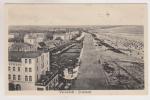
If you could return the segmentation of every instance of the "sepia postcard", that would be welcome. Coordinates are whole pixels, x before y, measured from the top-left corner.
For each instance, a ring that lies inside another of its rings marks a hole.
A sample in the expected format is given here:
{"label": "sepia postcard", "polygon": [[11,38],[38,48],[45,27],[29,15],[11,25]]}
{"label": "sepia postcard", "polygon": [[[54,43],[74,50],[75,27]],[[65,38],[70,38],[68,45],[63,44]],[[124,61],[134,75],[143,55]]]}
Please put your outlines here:
{"label": "sepia postcard", "polygon": [[6,78],[6,94],[13,95],[142,95],[147,94],[148,91],[147,64],[147,4],[142,3],[140,4],[70,4],[38,4],[34,3],[22,4],[13,4],[5,3],[6,33],[6,62],[7,66],[5,72]]}

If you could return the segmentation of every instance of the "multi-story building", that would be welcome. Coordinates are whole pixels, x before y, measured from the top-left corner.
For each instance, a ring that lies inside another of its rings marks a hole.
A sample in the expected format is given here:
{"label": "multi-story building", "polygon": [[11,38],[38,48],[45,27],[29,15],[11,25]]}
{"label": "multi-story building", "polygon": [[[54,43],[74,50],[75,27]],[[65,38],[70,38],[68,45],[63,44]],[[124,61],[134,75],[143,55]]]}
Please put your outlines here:
{"label": "multi-story building", "polygon": [[37,38],[37,42],[40,43],[38,42],[43,42],[45,38],[46,38],[44,33],[35,33],[35,34]]}
{"label": "multi-story building", "polygon": [[28,52],[20,51],[9,51],[9,57],[8,74],[9,86],[9,90],[35,90],[37,89],[35,84],[36,84],[37,81],[41,79],[41,76],[46,74],[47,71],[50,71],[49,60],[49,52],[45,51],[26,51]]}
{"label": "multi-story building", "polygon": [[40,42],[43,42],[45,38],[45,37],[44,33],[29,33],[25,35],[24,38],[24,42],[27,43],[34,45]]}
{"label": "multi-story building", "polygon": [[26,34],[24,37],[24,43],[27,43],[32,45],[36,45],[37,43],[36,37]]}

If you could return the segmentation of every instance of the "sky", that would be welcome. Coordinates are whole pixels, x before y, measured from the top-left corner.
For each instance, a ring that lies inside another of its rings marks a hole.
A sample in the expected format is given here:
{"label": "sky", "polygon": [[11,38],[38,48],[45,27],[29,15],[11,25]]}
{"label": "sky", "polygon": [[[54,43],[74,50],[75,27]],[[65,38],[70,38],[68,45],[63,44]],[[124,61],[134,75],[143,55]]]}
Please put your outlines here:
{"label": "sky", "polygon": [[146,22],[146,5],[144,4],[6,4],[6,13],[8,25],[144,25]]}

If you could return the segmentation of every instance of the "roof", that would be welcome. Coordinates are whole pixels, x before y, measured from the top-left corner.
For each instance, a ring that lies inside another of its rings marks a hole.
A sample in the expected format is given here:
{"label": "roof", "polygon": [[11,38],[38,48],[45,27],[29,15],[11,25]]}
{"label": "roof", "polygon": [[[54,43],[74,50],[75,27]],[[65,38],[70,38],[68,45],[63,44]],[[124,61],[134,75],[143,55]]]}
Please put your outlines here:
{"label": "roof", "polygon": [[19,42],[21,43],[15,43],[11,45],[10,50],[11,51],[16,51],[16,50],[24,48],[34,46],[32,45],[27,43],[23,43]]}
{"label": "roof", "polygon": [[58,74],[58,70],[51,70],[53,71],[48,71],[47,70],[46,75],[41,75],[41,77],[36,83],[36,85],[41,86],[45,86]]}
{"label": "roof", "polygon": [[26,34],[24,37],[24,38],[31,39],[36,39],[36,36],[30,34]]}
{"label": "roof", "polygon": [[51,41],[45,41],[46,46],[50,48],[56,47],[55,44],[55,43],[59,43],[59,41],[53,40]]}
{"label": "roof", "polygon": [[32,36],[29,36],[24,38],[28,39],[36,39],[36,37]]}
{"label": "roof", "polygon": [[8,56],[10,62],[11,61],[16,61],[20,62],[21,60],[21,58],[35,58],[41,55],[42,51],[26,51],[28,52],[22,51],[9,51],[9,56],[8,54],[9,58]]}
{"label": "roof", "polygon": [[8,42],[23,42],[23,39],[19,38],[10,38],[9,37]]}
{"label": "roof", "polygon": [[64,31],[55,31],[53,35],[65,35],[67,33]]}

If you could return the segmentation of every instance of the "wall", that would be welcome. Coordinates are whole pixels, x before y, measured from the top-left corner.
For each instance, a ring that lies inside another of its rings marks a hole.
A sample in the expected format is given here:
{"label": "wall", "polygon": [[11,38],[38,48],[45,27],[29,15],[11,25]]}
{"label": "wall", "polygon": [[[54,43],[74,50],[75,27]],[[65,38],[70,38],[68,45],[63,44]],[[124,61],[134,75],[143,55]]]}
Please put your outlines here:
{"label": "wall", "polygon": [[[21,86],[21,90],[34,90],[35,88],[35,81],[34,77],[35,73],[34,75],[35,71],[35,68],[34,67],[35,63],[33,62],[35,62],[33,58],[32,60],[33,64],[26,64],[24,63],[25,59],[20,60],[23,62],[17,62],[9,61],[9,66],[11,67],[11,71],[8,71],[9,74],[11,74],[11,79],[8,81],[11,83],[16,84],[14,85],[19,84]],[[30,76],[32,76],[32,81],[25,81],[25,75]],[[30,68],[32,68],[32,72],[25,72],[25,67]],[[16,80],[13,80],[13,75],[16,75]],[[22,76],[20,78],[20,80],[18,80],[18,75]],[[15,71],[13,71],[13,67],[15,67]],[[20,67],[20,71],[18,71],[18,67]]]}

